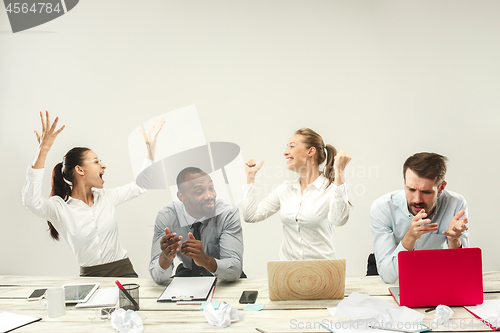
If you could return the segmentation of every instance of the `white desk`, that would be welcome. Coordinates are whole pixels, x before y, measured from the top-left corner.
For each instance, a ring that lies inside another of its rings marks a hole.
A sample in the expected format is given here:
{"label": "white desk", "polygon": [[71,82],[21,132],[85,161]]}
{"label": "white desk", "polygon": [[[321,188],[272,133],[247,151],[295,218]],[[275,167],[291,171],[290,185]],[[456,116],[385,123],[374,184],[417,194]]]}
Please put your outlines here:
{"label": "white desk", "polygon": [[[242,290],[259,290],[257,302],[266,304],[264,310],[257,312],[242,311],[245,320],[233,324],[222,331],[227,332],[249,332],[256,333],[255,327],[271,332],[328,332],[318,324],[336,319],[328,313],[326,308],[336,306],[340,300],[292,301],[270,301],[268,297],[267,279],[243,279],[233,283],[218,282],[213,301],[218,302],[226,302],[241,311],[246,306],[238,303]],[[95,318],[95,309],[77,309],[73,306],[67,306],[66,315],[48,320],[45,309],[36,302],[27,302],[26,297],[36,288],[60,286],[64,284],[90,282],[100,282],[102,288],[115,286],[114,282],[116,278],[45,277],[26,276],[0,276],[0,312],[5,311],[33,316],[42,317],[42,321],[31,324],[14,331],[17,332],[115,332],[109,320]],[[199,305],[177,305],[173,303],[160,303],[155,301],[164,289],[165,285],[156,285],[151,278],[119,278],[122,283],[140,283],[140,311],[137,312],[145,325],[144,332],[217,332],[222,330],[208,324],[203,313],[199,309]],[[346,296],[354,291],[379,297],[396,304],[388,291],[388,287],[394,286],[385,284],[378,275],[368,277],[346,277]],[[434,332],[454,331],[458,332],[462,331],[491,332],[491,330],[461,307],[453,307],[455,314],[453,319],[466,325],[466,330],[454,329],[450,327],[438,327]],[[483,274],[485,299],[500,299],[500,272],[492,272]],[[435,320],[434,312],[425,314],[424,323]],[[425,309],[416,309],[422,313]]]}

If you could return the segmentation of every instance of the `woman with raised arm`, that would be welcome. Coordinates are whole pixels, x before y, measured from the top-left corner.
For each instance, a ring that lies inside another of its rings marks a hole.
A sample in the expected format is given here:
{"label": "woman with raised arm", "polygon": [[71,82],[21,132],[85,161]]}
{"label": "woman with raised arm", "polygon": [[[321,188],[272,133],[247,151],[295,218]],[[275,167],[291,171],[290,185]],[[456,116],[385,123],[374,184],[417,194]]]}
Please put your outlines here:
{"label": "woman with raised arm", "polygon": [[[279,255],[280,260],[333,259],[337,258],[333,244],[333,234],[334,226],[342,226],[348,221],[350,206],[348,199],[344,171],[351,158],[349,154],[342,150],[337,154],[336,149],[329,144],[325,145],[321,136],[310,128],[303,128],[296,131],[288,143],[284,153],[287,169],[299,173],[299,178],[294,181],[287,181],[276,188],[260,203],[256,202],[254,191],[254,182],[256,173],[263,166],[264,160],[258,164],[252,159],[245,163],[247,182],[242,201],[243,215],[246,222],[260,222],[280,210],[284,236]],[[320,171],[319,166],[325,162],[324,170]]]}
{"label": "woman with raised arm", "polygon": [[[65,126],[57,128],[58,116],[52,124],[47,110],[45,116],[40,112],[42,132],[35,131],[39,145],[33,165],[28,168],[26,181],[22,193],[23,203],[27,208],[38,216],[48,220],[50,235],[57,241],[60,235],[73,251],[80,265],[80,276],[137,277],[126,251],[119,243],[117,222],[115,215],[115,206],[138,196],[147,190],[147,180],[140,186],[133,182],[127,185],[112,189],[103,189],[103,177],[106,167],[96,153],[87,148],[79,147],[72,148],[54,168],[52,172],[52,191],[49,199],[42,197],[41,192],[46,157],[56,138]],[[148,150],[148,155],[143,165],[145,178],[151,177],[157,136],[164,123],[162,119],[156,121],[144,137]]]}

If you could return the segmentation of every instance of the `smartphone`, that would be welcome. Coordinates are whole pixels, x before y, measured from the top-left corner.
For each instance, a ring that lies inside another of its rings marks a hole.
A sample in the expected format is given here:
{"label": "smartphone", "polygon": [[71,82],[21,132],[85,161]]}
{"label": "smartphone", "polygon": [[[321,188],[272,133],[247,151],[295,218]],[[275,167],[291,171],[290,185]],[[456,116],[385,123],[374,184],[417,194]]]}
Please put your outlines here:
{"label": "smartphone", "polygon": [[256,300],[258,295],[258,291],[243,291],[239,301],[240,304],[244,304],[255,303]]}
{"label": "smartphone", "polygon": [[45,293],[47,289],[45,288],[41,289],[36,289],[29,295],[27,299],[28,301],[39,300]]}

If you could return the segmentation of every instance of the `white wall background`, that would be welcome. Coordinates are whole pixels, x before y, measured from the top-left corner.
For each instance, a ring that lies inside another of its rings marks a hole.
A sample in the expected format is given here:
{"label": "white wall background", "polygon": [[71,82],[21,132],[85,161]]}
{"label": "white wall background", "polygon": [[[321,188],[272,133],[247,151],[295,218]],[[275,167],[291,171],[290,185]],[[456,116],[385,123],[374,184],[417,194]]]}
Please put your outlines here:
{"label": "white wall background", "polygon": [[[59,116],[66,127],[50,153],[46,166],[52,168],[72,146],[90,146],[107,163],[106,187],[114,187],[133,180],[126,141],[130,131],[143,122],[169,110],[196,103],[207,140],[239,143],[244,157],[267,161],[258,181],[262,196],[284,180],[284,160],[282,153],[289,138],[299,127],[311,127],[324,136],[325,141],[349,152],[353,157],[348,176],[351,201],[355,205],[347,225],[336,230],[335,241],[338,256],[347,259],[348,275],[365,275],[367,255],[372,251],[369,212],[371,202],[384,193],[403,187],[402,164],[406,158],[417,151],[433,151],[449,156],[448,189],[463,194],[469,203],[471,245],[483,248],[484,270],[500,270],[497,245],[500,226],[497,214],[499,179],[498,170],[500,63],[500,2],[459,0],[385,1],[312,1],[302,0],[262,1],[179,1],[85,0],[61,18],[15,35],[11,32],[6,12],[0,8],[0,156],[1,191],[0,274],[47,275],[78,275],[78,265],[67,244],[50,240],[44,221],[23,208],[20,194],[27,166],[31,164],[37,147],[33,130],[40,129],[38,111],[46,109]],[[141,278],[149,276],[147,269],[154,221],[158,210],[172,200],[167,190],[154,190],[119,207],[120,238]],[[282,235],[278,215],[258,224],[244,224],[245,251],[244,268],[249,277],[266,277],[266,262],[277,258]],[[46,173],[44,193],[49,194],[49,177]]]}

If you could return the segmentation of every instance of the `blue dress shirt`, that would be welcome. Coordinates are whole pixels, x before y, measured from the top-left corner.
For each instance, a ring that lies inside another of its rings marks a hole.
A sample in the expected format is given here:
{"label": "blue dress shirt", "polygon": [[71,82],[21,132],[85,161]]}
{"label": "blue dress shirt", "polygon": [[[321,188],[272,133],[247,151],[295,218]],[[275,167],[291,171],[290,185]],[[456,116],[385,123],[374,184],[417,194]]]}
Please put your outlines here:
{"label": "blue dress shirt", "polygon": [[[370,214],[371,216],[370,223],[373,239],[373,245],[377,266],[378,273],[386,283],[395,283],[398,279],[398,252],[407,250],[402,246],[401,241],[408,229],[411,221],[414,216],[408,209],[406,197],[404,190],[399,190],[387,194],[379,198],[372,203]],[[428,217],[433,223],[438,223],[438,230],[434,232],[422,235],[417,241],[415,245],[415,250],[447,248],[448,244],[448,240],[442,231],[448,231],[448,225],[452,218],[461,210],[465,210],[465,217],[468,217],[467,205],[465,199],[459,194],[445,190],[439,195],[434,213]],[[462,247],[469,248],[468,233],[466,230],[461,237]]]}

